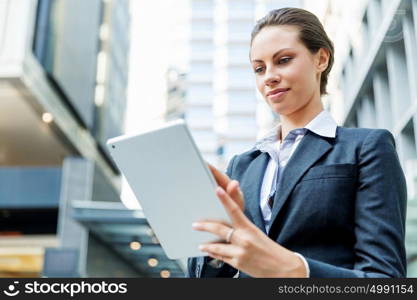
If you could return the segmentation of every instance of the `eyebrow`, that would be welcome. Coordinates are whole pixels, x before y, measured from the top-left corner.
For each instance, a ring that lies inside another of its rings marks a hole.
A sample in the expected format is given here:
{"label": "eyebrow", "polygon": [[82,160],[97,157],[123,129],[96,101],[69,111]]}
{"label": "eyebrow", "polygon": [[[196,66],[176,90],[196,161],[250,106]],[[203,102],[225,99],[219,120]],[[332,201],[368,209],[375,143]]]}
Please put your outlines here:
{"label": "eyebrow", "polygon": [[[288,50],[293,50],[293,48],[283,48],[274,53],[272,58],[274,59],[277,56],[282,52]],[[252,60],[252,62],[264,62],[261,60]]]}

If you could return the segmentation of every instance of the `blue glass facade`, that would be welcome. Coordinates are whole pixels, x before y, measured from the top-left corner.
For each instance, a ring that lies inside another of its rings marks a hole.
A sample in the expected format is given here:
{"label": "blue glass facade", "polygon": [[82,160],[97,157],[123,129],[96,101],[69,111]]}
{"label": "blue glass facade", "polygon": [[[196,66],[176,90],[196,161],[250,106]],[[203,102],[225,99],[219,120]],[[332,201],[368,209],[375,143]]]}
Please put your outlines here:
{"label": "blue glass facade", "polygon": [[57,167],[28,168],[26,167],[4,167],[0,169],[0,209],[6,209],[51,208],[58,208],[61,188],[61,168]]}

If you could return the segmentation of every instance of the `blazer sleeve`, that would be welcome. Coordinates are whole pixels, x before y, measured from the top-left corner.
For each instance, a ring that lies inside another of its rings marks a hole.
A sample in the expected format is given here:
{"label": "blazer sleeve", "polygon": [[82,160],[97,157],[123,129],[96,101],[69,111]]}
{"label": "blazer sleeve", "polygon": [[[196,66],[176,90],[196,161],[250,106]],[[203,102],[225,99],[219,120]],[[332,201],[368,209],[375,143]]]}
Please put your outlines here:
{"label": "blazer sleeve", "polygon": [[[205,256],[195,257],[188,258],[187,271],[186,277],[192,278],[211,277],[233,277],[237,273],[236,269],[225,263],[219,268],[215,268],[211,267],[208,263],[212,258]],[[227,168],[226,173],[231,179],[232,177],[234,164],[237,156],[233,156],[229,163]]]}
{"label": "blazer sleeve", "polygon": [[356,198],[354,227],[356,238],[354,248],[356,259],[353,269],[342,268],[312,259],[306,258],[309,265],[311,277],[406,277],[405,230],[405,221],[407,194],[404,174],[401,168],[395,148],[395,142],[391,133],[385,129],[371,130],[362,144],[359,156],[358,175],[358,183]]}

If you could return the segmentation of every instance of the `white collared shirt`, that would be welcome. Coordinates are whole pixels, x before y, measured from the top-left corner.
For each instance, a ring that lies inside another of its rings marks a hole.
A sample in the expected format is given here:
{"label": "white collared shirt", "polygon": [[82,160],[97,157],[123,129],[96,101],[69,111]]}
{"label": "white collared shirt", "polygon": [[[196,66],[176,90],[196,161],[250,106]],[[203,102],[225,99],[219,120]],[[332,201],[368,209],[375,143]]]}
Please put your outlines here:
{"label": "white collared shirt", "polygon": [[[273,185],[274,175],[276,172],[279,163],[280,168],[285,168],[285,167],[303,138],[305,134],[301,134],[297,136],[293,144],[289,155],[287,159],[279,162],[278,157],[281,141],[278,137],[280,136],[281,127],[280,124],[272,130],[267,136],[256,143],[255,147],[261,151],[269,154],[270,158],[264,174],[260,194],[260,206],[267,232],[269,232],[272,212],[268,203],[270,191]],[[304,127],[318,135],[326,137],[330,137],[334,138],[336,136],[337,124],[327,111],[323,110],[312,120]],[[307,262],[303,256],[297,253],[296,253],[303,261],[303,262],[306,267],[308,278],[309,276],[309,267]]]}
{"label": "white collared shirt", "polygon": [[[304,136],[303,134],[297,136],[287,159],[283,161],[278,161],[278,152],[280,148],[281,142],[278,137],[281,130],[281,126],[280,124],[272,130],[273,131],[264,138],[257,142],[255,146],[258,149],[262,152],[267,152],[270,157],[264,176],[260,193],[260,206],[265,223],[267,231],[269,230],[271,215],[271,209],[268,203],[268,197],[273,184],[273,179],[279,162],[280,169],[285,167]],[[303,128],[305,128],[321,136],[334,138],[336,135],[337,124],[327,111],[323,110],[312,120]]]}

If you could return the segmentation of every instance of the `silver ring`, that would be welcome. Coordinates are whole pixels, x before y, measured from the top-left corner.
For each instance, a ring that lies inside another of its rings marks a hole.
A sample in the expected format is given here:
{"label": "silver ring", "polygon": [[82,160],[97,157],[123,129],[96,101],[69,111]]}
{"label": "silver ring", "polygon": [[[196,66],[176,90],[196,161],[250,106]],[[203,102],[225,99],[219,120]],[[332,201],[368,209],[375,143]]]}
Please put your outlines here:
{"label": "silver ring", "polygon": [[226,240],[227,243],[230,243],[231,241],[232,236],[235,230],[234,228],[231,228],[227,235]]}

